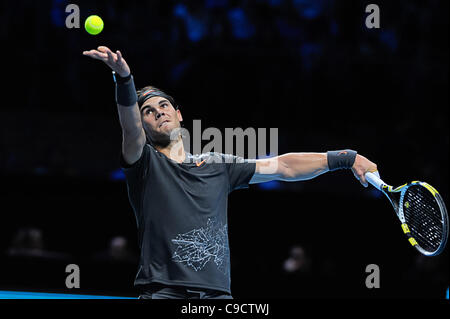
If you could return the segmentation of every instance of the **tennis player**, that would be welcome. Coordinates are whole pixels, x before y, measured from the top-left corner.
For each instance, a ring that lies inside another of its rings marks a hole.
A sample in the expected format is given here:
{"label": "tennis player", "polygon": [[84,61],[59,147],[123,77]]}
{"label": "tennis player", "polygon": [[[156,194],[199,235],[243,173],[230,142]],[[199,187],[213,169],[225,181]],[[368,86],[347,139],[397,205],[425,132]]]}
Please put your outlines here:
{"label": "tennis player", "polygon": [[180,129],[183,118],[177,104],[173,98],[159,89],[151,86],[136,91],[132,74],[120,51],[113,52],[105,46],[99,46],[97,50],[83,51],[84,55],[103,61],[112,69],[116,86],[116,100],[123,137],[120,161],[126,178],[129,200],[136,216],[140,251],[140,260],[134,285],[141,290],[140,299],[164,299],[168,298],[189,299],[231,299],[230,280],[230,260],[227,225],[227,195],[235,189],[247,188],[251,184],[274,180],[285,181],[299,181],[311,179],[326,172],[338,169],[351,169],[357,179],[366,187],[365,172],[377,170],[376,165],[353,150],[331,151],[323,153],[290,153],[266,159],[248,160],[228,154],[212,153],[193,155],[184,150]]}

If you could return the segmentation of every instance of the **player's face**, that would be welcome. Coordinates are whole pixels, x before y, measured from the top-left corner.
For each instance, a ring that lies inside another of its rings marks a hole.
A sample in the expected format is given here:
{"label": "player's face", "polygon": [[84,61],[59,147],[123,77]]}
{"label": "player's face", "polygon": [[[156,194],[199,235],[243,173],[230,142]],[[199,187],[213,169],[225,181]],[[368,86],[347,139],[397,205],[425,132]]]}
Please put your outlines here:
{"label": "player's face", "polygon": [[173,129],[181,127],[182,116],[179,110],[175,110],[170,101],[163,97],[152,97],[143,104],[141,108],[141,116],[144,123],[148,130],[150,128],[151,133],[159,135],[169,135]]}

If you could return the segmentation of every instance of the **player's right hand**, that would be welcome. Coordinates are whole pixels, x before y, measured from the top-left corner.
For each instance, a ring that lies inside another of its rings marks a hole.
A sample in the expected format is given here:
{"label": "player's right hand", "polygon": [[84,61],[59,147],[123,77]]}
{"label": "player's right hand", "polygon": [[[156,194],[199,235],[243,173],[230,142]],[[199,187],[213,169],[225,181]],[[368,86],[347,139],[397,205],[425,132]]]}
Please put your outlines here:
{"label": "player's right hand", "polygon": [[369,160],[365,157],[361,155],[357,154],[352,169],[351,169],[355,177],[364,187],[368,187],[368,183],[365,177],[365,173],[369,172],[373,172],[377,171],[377,165]]}
{"label": "player's right hand", "polygon": [[104,46],[99,46],[96,51],[95,49],[88,51],[83,51],[83,55],[96,59],[103,61],[106,64],[121,77],[127,77],[131,72],[129,66],[123,58],[121,52],[117,49],[116,53],[112,52],[108,47]]}

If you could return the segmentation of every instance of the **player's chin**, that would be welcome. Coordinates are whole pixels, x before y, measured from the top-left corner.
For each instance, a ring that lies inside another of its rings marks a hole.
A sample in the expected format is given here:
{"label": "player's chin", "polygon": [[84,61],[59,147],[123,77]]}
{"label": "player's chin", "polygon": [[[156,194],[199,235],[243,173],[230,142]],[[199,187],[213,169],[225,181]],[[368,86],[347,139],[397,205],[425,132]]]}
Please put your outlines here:
{"label": "player's chin", "polygon": [[165,126],[160,128],[158,133],[162,136],[164,136],[170,139],[173,139],[173,136],[177,135],[178,132],[177,127],[173,127],[173,125],[165,125]]}
{"label": "player's chin", "polygon": [[164,134],[171,134],[171,133],[176,131],[178,132],[181,127],[179,124],[180,123],[172,122],[168,122],[159,127],[159,132],[163,133]]}

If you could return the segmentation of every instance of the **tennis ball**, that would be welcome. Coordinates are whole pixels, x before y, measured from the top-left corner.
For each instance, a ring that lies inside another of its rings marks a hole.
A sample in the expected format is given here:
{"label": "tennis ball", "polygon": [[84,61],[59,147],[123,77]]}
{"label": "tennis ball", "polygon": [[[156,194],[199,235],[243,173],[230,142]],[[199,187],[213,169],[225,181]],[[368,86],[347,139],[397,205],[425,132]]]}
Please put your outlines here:
{"label": "tennis ball", "polygon": [[96,35],[100,33],[103,29],[104,25],[103,20],[98,16],[96,15],[92,15],[88,17],[85,22],[85,28],[88,33],[92,35]]}

